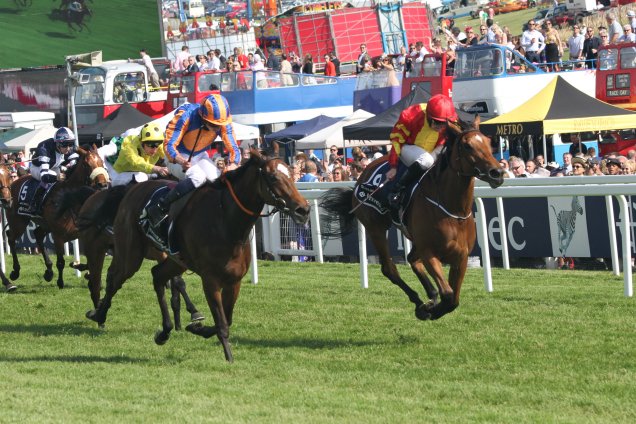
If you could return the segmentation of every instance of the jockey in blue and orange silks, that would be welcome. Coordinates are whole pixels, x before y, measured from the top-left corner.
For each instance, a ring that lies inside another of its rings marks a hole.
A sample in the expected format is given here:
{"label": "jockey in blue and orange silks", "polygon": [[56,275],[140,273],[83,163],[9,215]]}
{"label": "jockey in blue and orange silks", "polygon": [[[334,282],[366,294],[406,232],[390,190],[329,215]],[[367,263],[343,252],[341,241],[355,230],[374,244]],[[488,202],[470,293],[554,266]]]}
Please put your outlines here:
{"label": "jockey in blue and orange silks", "polygon": [[419,178],[426,170],[430,168],[441,151],[446,140],[446,133],[447,121],[457,121],[458,119],[452,100],[447,96],[440,94],[430,98],[428,103],[416,104],[403,110],[390,135],[392,147],[388,160],[391,168],[387,173],[387,179],[394,180],[397,171],[398,161],[401,160],[408,168],[394,187],[389,197],[389,204],[393,210],[397,210],[400,206],[405,188],[411,183]]}
{"label": "jockey in blue and orange silks", "polygon": [[219,94],[210,94],[199,104],[185,104],[177,109],[174,116],[167,127],[164,148],[170,172],[181,180],[176,186],[156,203],[150,206],[142,213],[142,217],[147,216],[153,226],[157,226],[165,218],[172,203],[208,181],[213,182],[221,173],[206,152],[219,134],[228,153],[230,164],[225,170],[235,169],[241,158],[239,148],[234,133],[231,114],[227,100]]}

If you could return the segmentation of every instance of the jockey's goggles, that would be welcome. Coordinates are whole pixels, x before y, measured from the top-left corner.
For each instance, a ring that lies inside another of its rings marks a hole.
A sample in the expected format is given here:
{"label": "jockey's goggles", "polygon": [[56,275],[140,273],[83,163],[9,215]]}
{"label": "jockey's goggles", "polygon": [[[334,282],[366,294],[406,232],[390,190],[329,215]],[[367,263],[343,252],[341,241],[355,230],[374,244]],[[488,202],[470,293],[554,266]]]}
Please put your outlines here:
{"label": "jockey's goggles", "polygon": [[163,143],[161,142],[147,142],[142,145],[149,147],[150,148],[157,148]]}
{"label": "jockey's goggles", "polygon": [[72,141],[67,141],[65,142],[59,142],[57,143],[59,147],[64,148],[69,148],[74,146],[74,142]]}

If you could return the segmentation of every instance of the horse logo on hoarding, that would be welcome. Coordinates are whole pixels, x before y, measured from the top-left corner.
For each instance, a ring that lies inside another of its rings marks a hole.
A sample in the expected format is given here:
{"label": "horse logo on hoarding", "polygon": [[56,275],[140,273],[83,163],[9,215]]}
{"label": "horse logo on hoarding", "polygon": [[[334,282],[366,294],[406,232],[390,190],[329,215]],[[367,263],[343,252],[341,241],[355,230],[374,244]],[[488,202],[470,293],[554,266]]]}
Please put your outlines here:
{"label": "horse logo on hoarding", "polygon": [[558,231],[559,245],[559,250],[562,256],[565,256],[568,248],[571,242],[575,232],[577,215],[583,215],[583,209],[579,201],[578,196],[573,196],[571,204],[571,210],[562,210],[557,213],[555,208],[552,204],[550,206],[554,212],[556,219]]}

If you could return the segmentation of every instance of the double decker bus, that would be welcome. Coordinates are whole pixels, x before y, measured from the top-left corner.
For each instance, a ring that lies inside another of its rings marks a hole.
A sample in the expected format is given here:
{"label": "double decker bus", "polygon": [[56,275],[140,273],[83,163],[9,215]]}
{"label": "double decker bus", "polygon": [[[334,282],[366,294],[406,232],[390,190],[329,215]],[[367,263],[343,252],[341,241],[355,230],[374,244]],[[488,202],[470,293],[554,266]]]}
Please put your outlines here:
{"label": "double decker bus", "polygon": [[598,64],[596,72],[596,98],[611,104],[630,110],[636,110],[636,43],[622,43],[620,44],[613,44],[599,47],[598,56]]}

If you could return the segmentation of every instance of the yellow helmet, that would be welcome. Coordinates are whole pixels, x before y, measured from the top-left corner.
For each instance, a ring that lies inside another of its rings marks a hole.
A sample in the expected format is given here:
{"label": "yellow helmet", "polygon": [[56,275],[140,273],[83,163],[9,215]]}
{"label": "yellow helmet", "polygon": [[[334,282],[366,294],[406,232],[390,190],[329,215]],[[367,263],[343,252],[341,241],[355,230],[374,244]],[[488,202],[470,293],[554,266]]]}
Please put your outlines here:
{"label": "yellow helmet", "polygon": [[160,129],[158,125],[154,123],[148,123],[143,126],[140,133],[141,143],[154,142],[164,142],[164,133]]}

